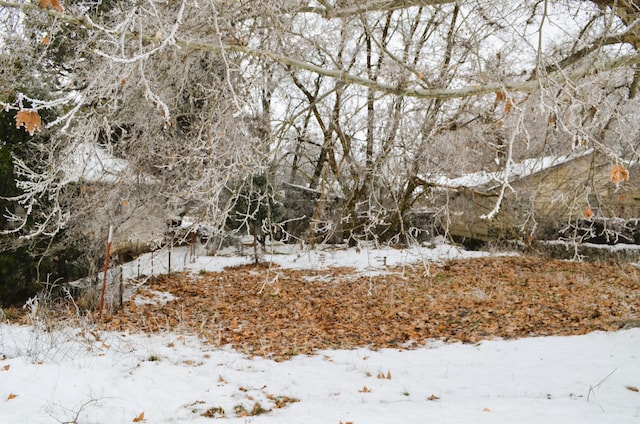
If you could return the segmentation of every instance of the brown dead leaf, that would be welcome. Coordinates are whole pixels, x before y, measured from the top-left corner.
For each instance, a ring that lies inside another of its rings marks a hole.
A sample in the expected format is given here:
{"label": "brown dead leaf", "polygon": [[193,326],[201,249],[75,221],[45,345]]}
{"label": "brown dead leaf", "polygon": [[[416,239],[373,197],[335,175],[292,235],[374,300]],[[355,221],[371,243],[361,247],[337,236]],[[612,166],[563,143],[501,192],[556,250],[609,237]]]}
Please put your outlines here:
{"label": "brown dead leaf", "polygon": [[626,386],[626,389],[633,392],[640,392],[640,388],[639,390],[638,387],[632,386]]}
{"label": "brown dead leaf", "polygon": [[225,418],[225,412],[223,408],[221,407],[212,407],[200,415],[209,418]]}
{"label": "brown dead leaf", "polygon": [[377,378],[380,379],[391,379],[391,374],[389,370],[386,374],[384,372],[380,371],[379,373],[378,371]]}
{"label": "brown dead leaf", "polygon": [[7,396],[7,400],[11,400],[17,398],[15,397],[19,396],[13,393],[11,393]]}
{"label": "brown dead leaf", "polygon": [[249,415],[249,413],[245,408],[243,405],[236,405],[234,408],[234,413],[235,413],[237,417],[245,417]]}
{"label": "brown dead leaf", "polygon": [[504,110],[504,114],[508,114],[513,109],[514,103],[513,99],[509,97],[505,101]]}
{"label": "brown dead leaf", "polygon": [[431,395],[427,398],[427,400],[432,401],[438,400],[441,398],[433,394]]}
{"label": "brown dead leaf", "polygon": [[364,385],[362,389],[358,390],[358,392],[363,393],[370,393],[372,390],[366,387],[368,386]]}
{"label": "brown dead leaf", "polygon": [[492,411],[488,408],[487,407],[483,408],[482,412],[490,412]]}
{"label": "brown dead leaf", "polygon": [[135,423],[144,421],[145,420],[144,416],[145,418],[144,412],[141,412],[139,415],[132,420]]}
{"label": "brown dead leaf", "polygon": [[15,117],[16,121],[16,128],[24,127],[27,132],[32,136],[36,131],[40,130],[42,124],[40,115],[36,111],[28,110],[21,110],[17,112]]}
{"label": "brown dead leaf", "polygon": [[629,180],[629,173],[628,169],[624,166],[616,163],[613,167],[610,174],[610,180],[617,185],[623,181]]}
{"label": "brown dead leaf", "polygon": [[2,369],[4,371],[8,371],[10,369],[10,365],[8,364],[6,365],[4,365]]}
{"label": "brown dead leaf", "polygon": [[275,396],[271,394],[267,396],[267,398],[275,403],[275,407],[276,409],[280,409],[285,407],[290,403],[295,403],[300,401],[298,399],[287,396]]}
{"label": "brown dead leaf", "polygon": [[594,213],[591,207],[588,207],[583,210],[583,217],[587,220],[591,220],[592,216],[593,218]]}
{"label": "brown dead leaf", "polygon": [[270,412],[270,410],[265,409],[257,402],[255,402],[250,413],[251,416],[255,416]]}
{"label": "brown dead leaf", "polygon": [[51,8],[61,13],[62,13],[64,9],[63,8],[59,0],[39,0],[39,4],[41,8],[48,9],[46,8]]}

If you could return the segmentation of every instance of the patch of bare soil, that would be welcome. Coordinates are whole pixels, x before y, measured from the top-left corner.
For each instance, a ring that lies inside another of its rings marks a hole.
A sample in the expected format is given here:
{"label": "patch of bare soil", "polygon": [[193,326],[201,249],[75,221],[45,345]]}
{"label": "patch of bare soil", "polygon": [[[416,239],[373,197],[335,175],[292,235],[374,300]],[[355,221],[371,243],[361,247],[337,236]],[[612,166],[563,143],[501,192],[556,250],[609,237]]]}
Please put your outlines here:
{"label": "patch of bare soil", "polygon": [[220,346],[229,344],[240,351],[281,359],[300,353],[311,353],[319,349],[367,347],[375,348],[416,346],[430,339],[471,342],[497,337],[506,338],[549,335],[575,335],[597,330],[617,330],[626,323],[640,319],[640,269],[632,266],[609,263],[580,263],[529,257],[499,257],[453,261],[442,265],[390,268],[380,275],[356,274],[353,269],[291,270],[263,265],[243,266],[201,275],[175,274],[154,279],[146,289],[172,293],[176,298],[163,305],[153,304],[137,305],[131,300],[105,324],[109,329],[121,331],[160,331],[167,330],[193,332]]}

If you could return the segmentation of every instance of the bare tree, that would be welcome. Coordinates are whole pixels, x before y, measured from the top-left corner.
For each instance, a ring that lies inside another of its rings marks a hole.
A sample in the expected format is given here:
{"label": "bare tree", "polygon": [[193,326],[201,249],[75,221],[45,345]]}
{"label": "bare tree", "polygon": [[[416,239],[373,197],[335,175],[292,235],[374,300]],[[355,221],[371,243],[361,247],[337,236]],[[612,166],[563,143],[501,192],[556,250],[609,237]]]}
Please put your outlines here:
{"label": "bare tree", "polygon": [[[26,212],[10,217],[18,222],[12,228],[24,237],[55,233],[96,216],[105,221],[124,222],[131,205],[147,208],[159,216],[186,211],[201,220],[221,225],[231,206],[229,190],[240,179],[269,170],[292,183],[320,191],[322,198],[342,198],[341,224],[348,237],[386,240],[407,232],[405,216],[426,198],[441,196],[435,175],[454,177],[478,170],[503,170],[502,193],[511,192],[508,175],[516,161],[545,154],[565,154],[578,147],[594,147],[615,159],[636,156],[637,120],[627,117],[635,108],[637,85],[637,10],[633,3],[601,1],[488,1],[465,3],[444,0],[333,2],[276,2],[267,0],[243,3],[193,2],[34,3],[1,1],[3,22],[3,60],[10,65],[1,85],[18,90],[18,99],[2,103],[5,109],[24,111],[26,129],[51,131],[51,142],[37,147],[30,161],[16,161],[22,194],[13,198]],[[127,165],[112,181],[88,184],[87,178],[69,179],[68,157],[85,141],[96,143],[113,157],[127,160]],[[8,82],[27,68],[33,79],[47,81],[50,97],[40,99]],[[56,118],[39,124],[34,120],[46,110],[56,111]],[[500,212],[499,200],[489,217]],[[47,197],[46,209],[38,202]]]}

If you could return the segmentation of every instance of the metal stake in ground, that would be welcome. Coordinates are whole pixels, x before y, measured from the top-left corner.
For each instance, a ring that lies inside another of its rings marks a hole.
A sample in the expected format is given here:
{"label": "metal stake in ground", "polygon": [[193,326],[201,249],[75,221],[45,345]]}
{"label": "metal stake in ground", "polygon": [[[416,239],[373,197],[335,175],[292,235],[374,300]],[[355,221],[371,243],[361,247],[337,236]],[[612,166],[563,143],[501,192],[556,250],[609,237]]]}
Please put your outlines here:
{"label": "metal stake in ground", "polygon": [[104,270],[103,282],[100,299],[99,308],[98,321],[101,320],[104,303],[104,298],[106,289],[107,279],[107,272],[108,270],[110,253],[112,240],[113,227],[114,226],[110,225],[109,230],[105,261]]}

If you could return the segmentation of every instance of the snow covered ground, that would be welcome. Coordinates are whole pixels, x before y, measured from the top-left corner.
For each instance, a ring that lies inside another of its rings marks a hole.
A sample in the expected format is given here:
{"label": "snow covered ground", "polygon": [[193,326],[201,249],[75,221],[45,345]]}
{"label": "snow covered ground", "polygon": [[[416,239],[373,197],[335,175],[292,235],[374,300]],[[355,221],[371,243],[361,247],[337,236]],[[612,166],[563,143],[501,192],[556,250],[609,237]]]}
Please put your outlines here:
{"label": "snow covered ground", "polygon": [[[427,347],[411,351],[381,350],[326,351],[314,356],[299,356],[285,362],[246,357],[230,350],[213,350],[193,338],[176,334],[136,335],[100,334],[100,338],[69,329],[53,335],[34,332],[30,328],[1,325],[2,349],[6,358],[0,362],[0,423],[129,423],[143,414],[147,423],[211,422],[212,418],[201,415],[208,413],[230,423],[428,423],[634,423],[640,422],[640,393],[632,390],[640,385],[640,328],[612,333],[593,333],[585,336],[537,338],[508,341],[490,341],[475,345],[430,343]],[[249,414],[257,403],[269,413],[240,417],[235,412],[240,404]],[[275,408],[277,399],[284,400],[284,408]]]}
{"label": "snow covered ground", "polygon": [[[1,323],[0,328],[0,423],[208,423],[216,420],[231,423],[482,423],[640,423],[640,328],[610,333],[597,332],[582,336],[485,341],[476,345],[446,344],[436,341],[412,351],[358,349],[320,352],[312,356],[297,356],[283,363],[258,357],[252,358],[229,349],[215,349],[190,336],[176,333],[133,335],[97,331],[91,326],[46,331],[40,326],[18,326]],[[363,272],[376,272],[386,265],[479,255],[441,244],[435,248],[410,251],[388,250],[289,251],[271,255],[282,266],[301,267],[351,265]],[[236,263],[247,263],[250,258],[227,257],[185,259],[185,268],[211,270]],[[157,253],[154,266],[166,266]]]}
{"label": "snow covered ground", "polygon": [[[477,251],[468,251],[459,246],[447,243],[444,239],[439,237],[435,243],[406,249],[399,249],[390,247],[372,248],[349,248],[333,245],[324,245],[314,249],[302,248],[297,244],[276,243],[267,247],[266,252],[260,252],[262,262],[270,262],[285,268],[296,269],[312,269],[332,267],[353,267],[359,272],[379,273],[385,266],[401,266],[407,264],[441,262],[452,259],[493,256],[504,253]],[[187,246],[165,249],[142,255],[137,259],[123,266],[123,278],[136,278],[141,275],[155,275],[167,273],[170,263],[172,272],[185,270],[196,272],[204,271],[215,272],[220,271],[226,267],[254,263],[253,247],[243,247],[241,251],[236,247],[228,247],[222,250],[215,256],[204,256],[204,247],[197,244],[193,250]],[[248,238],[243,241],[247,244],[252,240]]]}

